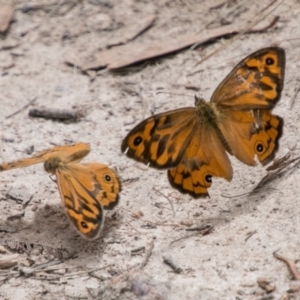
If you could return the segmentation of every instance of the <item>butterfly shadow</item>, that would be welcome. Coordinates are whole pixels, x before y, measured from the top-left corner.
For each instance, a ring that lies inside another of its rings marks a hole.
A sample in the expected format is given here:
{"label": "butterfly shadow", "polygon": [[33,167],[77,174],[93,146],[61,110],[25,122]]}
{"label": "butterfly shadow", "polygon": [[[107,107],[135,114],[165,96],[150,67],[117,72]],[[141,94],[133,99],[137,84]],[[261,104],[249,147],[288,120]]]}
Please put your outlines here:
{"label": "butterfly shadow", "polygon": [[[30,255],[32,249],[40,249],[40,255],[47,255],[45,249],[50,251],[51,255],[46,259],[51,259],[55,253],[55,257],[63,260],[68,259],[68,263],[76,266],[80,265],[89,266],[95,266],[95,259],[98,261],[104,255],[107,244],[113,243],[116,232],[116,228],[120,226],[113,213],[108,213],[104,227],[99,238],[91,241],[85,239],[76,232],[62,208],[61,204],[45,205],[33,213],[32,220],[27,220],[25,210],[25,217],[20,218],[9,221],[4,221],[0,222],[0,229],[8,228],[7,233],[1,239],[0,244],[5,246],[9,245],[9,249],[23,254],[24,251]],[[76,257],[76,260],[71,259]]]}
{"label": "butterfly shadow", "polygon": [[22,241],[32,243],[42,243],[51,244],[60,237],[61,240],[65,239],[68,232],[68,222],[67,218],[64,214],[61,207],[58,203],[57,205],[51,206],[47,205],[37,210],[33,213],[32,218],[28,216],[30,214],[30,210],[28,207],[23,209],[22,213],[17,214],[13,214],[7,217],[7,220],[0,223],[0,227],[3,232],[7,233],[3,238],[3,240],[11,240]]}

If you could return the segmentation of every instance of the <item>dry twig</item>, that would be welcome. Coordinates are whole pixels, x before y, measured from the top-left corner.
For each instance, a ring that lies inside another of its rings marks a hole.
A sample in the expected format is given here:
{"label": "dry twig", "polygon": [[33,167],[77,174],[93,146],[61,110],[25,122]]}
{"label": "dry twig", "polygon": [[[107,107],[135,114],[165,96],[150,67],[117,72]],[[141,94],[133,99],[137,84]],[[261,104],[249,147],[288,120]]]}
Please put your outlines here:
{"label": "dry twig", "polygon": [[279,260],[283,261],[287,265],[295,280],[300,280],[300,271],[298,270],[296,265],[294,261],[278,254],[277,254],[276,250],[274,253],[273,251],[273,256]]}
{"label": "dry twig", "polygon": [[171,206],[173,213],[173,217],[175,217],[175,212],[173,203],[168,197],[158,190],[156,190],[153,186],[153,190],[161,195],[167,199]]}
{"label": "dry twig", "polygon": [[154,246],[154,242],[156,238],[154,237],[153,237],[150,244],[149,248],[147,252],[144,260],[139,267],[141,269],[143,269],[145,267],[149,260],[152,254],[152,253]]}
{"label": "dry twig", "polygon": [[[213,226],[209,224],[208,225],[200,226],[204,228],[201,229],[202,231],[201,230],[200,234],[203,236],[209,233],[210,233],[213,228]],[[189,238],[194,236],[198,236],[199,235],[199,232],[195,233],[194,233],[190,235],[186,235],[182,237],[172,241],[172,242],[169,243],[172,244],[181,240]],[[190,231],[194,228],[188,228],[185,230],[189,231],[188,230]],[[197,231],[200,230],[200,229],[197,229]]]}
{"label": "dry twig", "polygon": [[30,101],[24,106],[15,112],[7,116],[6,115],[6,119],[10,118],[16,115],[21,112],[34,103],[37,99],[37,97],[34,98]]}

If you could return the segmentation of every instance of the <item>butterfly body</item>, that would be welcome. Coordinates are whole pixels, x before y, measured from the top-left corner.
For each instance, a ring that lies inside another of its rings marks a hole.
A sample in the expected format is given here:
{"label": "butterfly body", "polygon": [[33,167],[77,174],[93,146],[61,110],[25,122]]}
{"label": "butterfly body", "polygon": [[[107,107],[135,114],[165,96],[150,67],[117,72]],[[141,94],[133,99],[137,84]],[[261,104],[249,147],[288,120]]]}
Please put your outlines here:
{"label": "butterfly body", "polygon": [[120,184],[117,174],[111,169],[105,165],[97,163],[79,163],[83,157],[89,153],[90,149],[89,145],[84,143],[79,143],[74,145],[58,146],[41,152],[30,158],[20,160],[13,162],[0,165],[0,171],[27,166],[43,162],[45,171],[56,176],[58,186],[64,209],[71,222],[80,234],[87,239],[94,239],[98,238],[101,231],[104,220],[104,213],[103,209],[111,209],[118,203],[120,188]]}
{"label": "butterfly body", "polygon": [[122,142],[121,149],[129,157],[159,169],[168,169],[168,177],[171,185],[183,193],[187,193],[196,198],[209,195],[207,190],[211,185],[213,177],[221,177],[231,181],[233,173],[231,164],[226,152],[234,156],[244,163],[253,166],[258,161],[264,165],[272,160],[278,147],[278,141],[282,133],[283,121],[280,117],[272,114],[271,110],[279,100],[283,86],[285,59],[285,54],[283,49],[275,47],[269,47],[253,53],[239,63],[217,88],[209,103],[200,98],[195,97],[195,107],[188,107],[157,114],[143,121],[131,130]]}

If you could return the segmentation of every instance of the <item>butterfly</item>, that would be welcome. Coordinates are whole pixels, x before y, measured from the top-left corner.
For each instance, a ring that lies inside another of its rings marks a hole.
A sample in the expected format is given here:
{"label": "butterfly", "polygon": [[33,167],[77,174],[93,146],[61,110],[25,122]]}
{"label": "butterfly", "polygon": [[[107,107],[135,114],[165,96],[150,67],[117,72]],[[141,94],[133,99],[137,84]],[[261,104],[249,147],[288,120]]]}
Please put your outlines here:
{"label": "butterfly", "polygon": [[65,212],[76,229],[84,238],[92,240],[99,237],[104,221],[104,213],[103,209],[112,209],[118,202],[119,198],[118,194],[121,189],[117,173],[105,165],[96,162],[86,163],[79,163],[90,151],[90,145],[83,142],[71,145],[58,146],[38,153],[32,157],[23,159],[8,163],[4,163],[0,165],[0,171],[10,170],[10,169],[26,167],[38,163],[44,163],[44,168],[47,172],[56,176],[56,180]]}
{"label": "butterfly", "polygon": [[212,177],[220,177],[230,181],[233,175],[232,167],[227,152],[246,164],[252,166],[256,165],[257,160],[264,166],[273,159],[278,147],[278,142],[282,134],[283,124],[283,118],[273,115],[271,111],[280,98],[284,82],[285,60],[285,51],[278,47],[269,47],[257,51],[244,58],[229,74],[221,83],[214,92],[209,103],[201,98],[195,97],[195,107],[187,107],[169,111],[154,115],[144,120],[131,130],[122,142],[121,149],[127,156],[157,169],[168,169],[168,178],[171,185],[183,193],[187,193],[195,198],[209,196],[208,189],[212,183]]}

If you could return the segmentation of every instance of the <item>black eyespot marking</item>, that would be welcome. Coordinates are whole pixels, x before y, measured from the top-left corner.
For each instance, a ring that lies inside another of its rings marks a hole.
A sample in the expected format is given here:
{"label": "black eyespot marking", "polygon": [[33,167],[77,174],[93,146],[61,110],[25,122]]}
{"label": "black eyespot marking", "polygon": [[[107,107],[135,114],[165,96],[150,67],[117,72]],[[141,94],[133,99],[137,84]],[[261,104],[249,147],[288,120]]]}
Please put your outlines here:
{"label": "black eyespot marking", "polygon": [[105,180],[108,182],[112,181],[111,180],[111,176],[107,175],[105,175]]}
{"label": "black eyespot marking", "polygon": [[269,66],[274,64],[275,62],[273,58],[269,57],[267,57],[265,61],[267,63],[265,64]]}
{"label": "black eyespot marking", "polygon": [[137,145],[141,144],[142,140],[143,141],[142,137],[138,136],[134,139],[134,146],[139,146]]}
{"label": "black eyespot marking", "polygon": [[264,151],[264,146],[260,143],[259,142],[256,146],[256,151],[260,153]]}
{"label": "black eyespot marking", "polygon": [[205,181],[209,183],[213,182],[212,181],[212,175],[206,175],[205,177]]}
{"label": "black eyespot marking", "polygon": [[86,229],[88,228],[88,227],[86,223],[87,222],[82,221],[81,224],[82,227]]}

